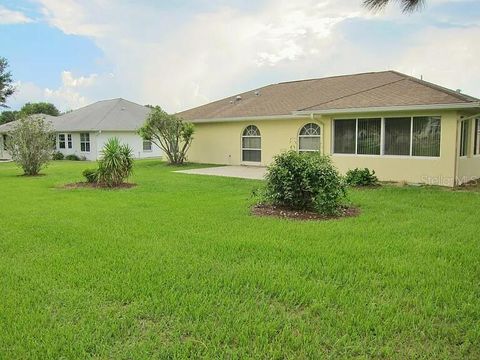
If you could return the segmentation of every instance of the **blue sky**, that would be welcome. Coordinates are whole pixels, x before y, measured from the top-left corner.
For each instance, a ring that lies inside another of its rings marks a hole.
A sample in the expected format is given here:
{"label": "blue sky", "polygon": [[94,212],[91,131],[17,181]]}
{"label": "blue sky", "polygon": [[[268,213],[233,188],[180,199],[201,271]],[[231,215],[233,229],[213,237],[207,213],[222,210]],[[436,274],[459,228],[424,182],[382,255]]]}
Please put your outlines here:
{"label": "blue sky", "polygon": [[0,0],[0,55],[8,59],[18,90],[8,103],[14,109],[29,101],[51,101],[63,110],[73,109],[104,98],[122,97],[141,103],[159,104],[169,111],[178,111],[242,91],[281,81],[367,71],[393,69],[475,95],[480,97],[480,26],[477,20],[480,16],[480,2],[475,0],[427,0],[427,7],[417,14],[403,15],[394,3],[381,13],[373,14],[361,7],[361,0],[298,0],[294,2],[285,0],[243,1],[214,0],[140,1],[105,0]]}

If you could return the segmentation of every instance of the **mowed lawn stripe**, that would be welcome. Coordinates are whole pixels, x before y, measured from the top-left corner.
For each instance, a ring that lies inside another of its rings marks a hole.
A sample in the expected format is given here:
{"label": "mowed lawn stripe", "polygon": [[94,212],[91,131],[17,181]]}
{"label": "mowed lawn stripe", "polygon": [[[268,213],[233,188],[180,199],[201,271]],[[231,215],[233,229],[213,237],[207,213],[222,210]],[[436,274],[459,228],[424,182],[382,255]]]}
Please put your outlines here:
{"label": "mowed lawn stripe", "polygon": [[362,210],[360,217],[320,222],[303,222],[251,216],[252,190],[261,186],[262,181],[180,174],[172,171],[178,169],[153,160],[137,161],[132,179],[139,186],[126,190],[63,189],[63,184],[81,181],[82,170],[95,164],[63,161],[52,163],[40,177],[24,178],[12,163],[0,164],[0,186],[2,193],[0,245],[0,290],[2,297],[0,304],[0,358],[147,358],[151,357],[312,358],[324,357],[429,358],[478,358],[480,338],[480,247],[478,243],[480,193],[451,191],[446,189],[387,186],[372,190],[351,190],[349,199]]}

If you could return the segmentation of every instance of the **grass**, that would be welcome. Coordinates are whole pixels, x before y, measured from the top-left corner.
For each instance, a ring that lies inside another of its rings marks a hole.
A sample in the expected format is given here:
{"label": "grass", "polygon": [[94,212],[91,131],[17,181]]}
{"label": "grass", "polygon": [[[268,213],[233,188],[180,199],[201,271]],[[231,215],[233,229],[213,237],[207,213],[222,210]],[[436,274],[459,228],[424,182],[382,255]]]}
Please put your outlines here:
{"label": "grass", "polygon": [[126,359],[157,358],[412,358],[480,358],[480,263],[479,224],[480,192],[452,192],[444,189],[384,186],[380,189],[351,191],[350,198],[362,211],[361,216],[338,221],[304,222],[250,216],[251,190],[262,183],[256,181],[172,173],[174,169],[156,161],[138,161],[133,180],[139,186],[126,190],[62,189],[63,184],[81,181],[81,171],[90,164],[64,161],[54,163],[44,171],[46,176],[30,178],[16,176],[21,172],[10,163],[0,165],[1,204],[0,209],[0,358],[63,358],[67,359],[104,358]]}

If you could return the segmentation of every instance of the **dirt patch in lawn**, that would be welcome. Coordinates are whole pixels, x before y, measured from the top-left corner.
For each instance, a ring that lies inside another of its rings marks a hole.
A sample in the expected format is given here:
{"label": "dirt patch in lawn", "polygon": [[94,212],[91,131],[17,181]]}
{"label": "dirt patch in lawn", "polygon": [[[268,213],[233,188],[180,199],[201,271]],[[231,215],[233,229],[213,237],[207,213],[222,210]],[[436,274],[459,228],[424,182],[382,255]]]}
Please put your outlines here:
{"label": "dirt patch in lawn", "polygon": [[121,185],[114,187],[109,187],[103,184],[95,183],[82,182],[78,182],[76,183],[72,183],[64,185],[63,188],[68,189],[77,189],[82,188],[101,189],[110,190],[125,189],[129,189],[137,186],[137,184],[133,183],[122,183]]}
{"label": "dirt patch in lawn", "polygon": [[278,206],[264,204],[260,204],[252,207],[251,211],[253,215],[262,217],[264,216],[281,218],[299,220],[314,220],[318,221],[327,220],[340,219],[350,217],[355,217],[360,215],[360,209],[356,207],[352,206],[342,208],[339,215],[331,216],[323,215],[315,212],[309,211],[305,211],[293,210]]}
{"label": "dirt patch in lawn", "polygon": [[480,190],[480,179],[475,179],[454,188],[454,190],[459,191],[470,191],[479,192]]}

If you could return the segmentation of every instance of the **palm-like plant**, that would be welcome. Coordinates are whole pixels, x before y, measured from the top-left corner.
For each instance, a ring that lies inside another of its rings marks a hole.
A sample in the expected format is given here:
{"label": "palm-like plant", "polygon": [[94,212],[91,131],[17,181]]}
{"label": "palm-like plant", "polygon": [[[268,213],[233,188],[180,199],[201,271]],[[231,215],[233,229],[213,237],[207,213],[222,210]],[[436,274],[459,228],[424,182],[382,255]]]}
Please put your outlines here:
{"label": "palm-like plant", "polygon": [[[412,12],[418,10],[424,6],[426,0],[395,0],[401,4],[403,12]],[[372,10],[377,11],[382,9],[386,7],[392,0],[363,0],[363,5]]]}
{"label": "palm-like plant", "polygon": [[104,184],[109,187],[113,187],[121,185],[131,174],[133,169],[133,151],[128,144],[121,144],[118,138],[110,138],[105,145],[101,153],[102,157],[99,161],[99,166],[97,176],[98,182]]}

